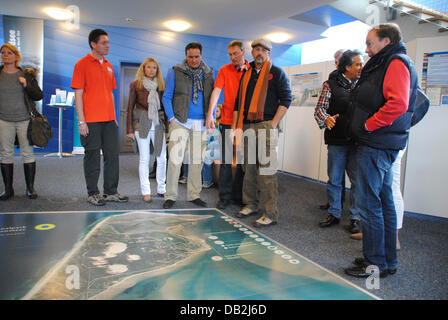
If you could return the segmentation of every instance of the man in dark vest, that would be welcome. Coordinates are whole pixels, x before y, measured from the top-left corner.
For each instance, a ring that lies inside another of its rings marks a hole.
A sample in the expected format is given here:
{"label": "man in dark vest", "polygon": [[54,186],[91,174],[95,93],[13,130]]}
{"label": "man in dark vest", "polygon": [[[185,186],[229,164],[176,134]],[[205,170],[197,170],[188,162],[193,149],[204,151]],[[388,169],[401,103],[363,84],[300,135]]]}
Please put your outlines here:
{"label": "man in dark vest", "polygon": [[202,45],[198,43],[189,43],[185,49],[186,59],[180,64],[172,68],[167,76],[166,87],[162,100],[169,123],[169,143],[168,150],[169,154],[167,174],[167,188],[163,209],[171,208],[177,199],[179,174],[188,141],[190,149],[189,169],[187,187],[187,199],[196,205],[206,207],[206,203],[200,199],[200,193],[202,189],[202,179],[201,174],[206,143],[205,119],[208,109],[210,97],[214,85],[213,72],[202,60]]}
{"label": "man in dark vest", "polygon": [[[339,60],[342,56],[345,50],[346,49],[339,49],[334,53],[333,58],[334,56],[334,65],[335,63],[336,70],[333,70],[329,75],[329,79],[335,74],[339,71],[337,69],[339,61]],[[341,206],[343,209],[343,205],[345,198],[345,191],[346,193],[345,186],[345,175],[342,183],[343,187],[343,190],[341,196],[341,202],[342,202]],[[328,201],[327,202],[327,203],[323,205],[321,205],[318,207],[322,210],[328,210],[330,207],[330,205]]]}
{"label": "man in dark vest", "polygon": [[326,128],[324,135],[325,142],[328,146],[328,151],[327,170],[329,179],[327,186],[327,195],[329,204],[328,213],[328,217],[323,221],[319,223],[320,227],[329,227],[339,223],[342,211],[342,205],[341,196],[344,188],[343,183],[346,170],[348,174],[351,184],[351,190],[350,194],[351,202],[350,208],[351,220],[349,228],[351,233],[356,233],[360,232],[359,222],[360,218],[355,206],[354,205],[354,193],[355,189],[354,176],[354,145],[347,132],[347,112],[349,108],[350,97],[350,93],[361,73],[363,62],[360,52],[356,51],[346,50],[340,59],[336,72],[332,72],[328,80],[324,82],[320,96],[316,107],[314,116],[318,124],[320,129]]}
{"label": "man in dark vest", "polygon": [[354,259],[354,267],[346,268],[344,273],[356,277],[370,277],[376,270],[381,278],[396,272],[398,263],[396,251],[397,229],[397,221],[392,190],[393,177],[391,167],[399,151],[405,148],[408,138],[412,115],[417,95],[418,78],[416,70],[412,61],[406,54],[406,49],[401,39],[401,32],[398,26],[394,24],[385,24],[372,28],[369,32],[366,39],[366,51],[370,58],[363,69],[361,76],[352,93],[352,110],[350,130],[357,144],[355,159],[357,168],[356,175],[356,190],[355,195],[356,205],[361,217],[363,233],[363,257]]}

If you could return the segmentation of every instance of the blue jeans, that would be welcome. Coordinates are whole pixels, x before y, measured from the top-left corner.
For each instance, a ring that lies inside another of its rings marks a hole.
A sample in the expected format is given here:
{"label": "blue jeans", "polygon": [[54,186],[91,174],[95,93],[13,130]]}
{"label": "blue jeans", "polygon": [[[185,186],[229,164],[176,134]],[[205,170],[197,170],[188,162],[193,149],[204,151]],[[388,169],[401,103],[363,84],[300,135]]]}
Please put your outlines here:
{"label": "blue jeans", "polygon": [[356,152],[356,162],[357,166],[356,179],[356,199],[361,218],[363,231],[363,253],[364,257],[369,264],[378,266],[380,271],[396,268],[397,264],[396,244],[397,220],[394,203],[392,188],[393,176],[391,167],[399,151],[391,150],[383,150],[367,147],[369,146],[358,146]]}
{"label": "blue jeans", "polygon": [[203,183],[207,183],[212,182],[213,178],[212,164],[208,164],[204,162],[202,170],[202,179]]}
{"label": "blue jeans", "polygon": [[351,183],[350,198],[350,208],[351,220],[360,220],[360,216],[355,204],[354,194],[356,188],[354,159],[355,151],[355,146],[351,145],[328,145],[328,149],[327,170],[329,178],[327,185],[327,194],[328,202],[330,206],[328,210],[329,214],[339,219],[340,219],[342,211],[342,203],[341,198],[344,186],[342,185],[344,176],[346,170]]}
{"label": "blue jeans", "polygon": [[[205,183],[211,182],[213,179],[213,177],[212,164],[207,164],[204,162],[202,170],[202,182]],[[183,175],[184,177],[188,177],[188,164],[183,164],[184,171]]]}

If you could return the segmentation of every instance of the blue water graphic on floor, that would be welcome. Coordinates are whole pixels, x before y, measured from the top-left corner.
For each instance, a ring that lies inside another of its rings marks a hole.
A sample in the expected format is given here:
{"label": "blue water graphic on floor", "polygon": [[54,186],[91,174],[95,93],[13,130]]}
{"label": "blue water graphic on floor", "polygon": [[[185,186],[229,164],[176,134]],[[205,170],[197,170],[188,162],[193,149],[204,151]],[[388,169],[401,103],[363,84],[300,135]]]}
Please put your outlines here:
{"label": "blue water graphic on floor", "polygon": [[146,210],[111,212],[72,212],[28,214],[0,214],[0,264],[2,268],[0,275],[0,299],[103,299],[135,300],[140,299],[158,300],[163,299],[199,300],[220,299],[275,300],[310,299],[375,299],[373,295],[330,272],[236,220],[214,209],[200,210]]}

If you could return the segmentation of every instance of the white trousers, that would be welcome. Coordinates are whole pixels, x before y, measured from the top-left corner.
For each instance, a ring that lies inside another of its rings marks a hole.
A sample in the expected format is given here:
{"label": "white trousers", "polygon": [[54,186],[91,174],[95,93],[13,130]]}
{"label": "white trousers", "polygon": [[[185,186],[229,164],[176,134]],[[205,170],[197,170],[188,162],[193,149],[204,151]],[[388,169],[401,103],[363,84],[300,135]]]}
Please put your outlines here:
{"label": "white trousers", "polygon": [[400,150],[395,161],[394,162],[391,168],[393,177],[392,188],[394,202],[397,218],[397,230],[402,228],[404,213],[404,203],[402,195],[400,186],[401,182],[401,163],[403,154],[405,150]]}
{"label": "white trousers", "polygon": [[[141,191],[142,195],[146,195],[151,194],[150,183],[149,179],[150,149],[150,144],[152,140],[154,145],[155,130],[154,129],[154,123],[149,132],[147,137],[143,139],[139,137],[139,132],[135,130],[135,139],[137,140],[139,151],[139,175]],[[157,184],[157,193],[162,194],[166,194],[166,168],[167,164],[166,157],[166,141],[164,136],[163,140],[162,149],[159,157],[156,158],[157,160],[156,178]]]}

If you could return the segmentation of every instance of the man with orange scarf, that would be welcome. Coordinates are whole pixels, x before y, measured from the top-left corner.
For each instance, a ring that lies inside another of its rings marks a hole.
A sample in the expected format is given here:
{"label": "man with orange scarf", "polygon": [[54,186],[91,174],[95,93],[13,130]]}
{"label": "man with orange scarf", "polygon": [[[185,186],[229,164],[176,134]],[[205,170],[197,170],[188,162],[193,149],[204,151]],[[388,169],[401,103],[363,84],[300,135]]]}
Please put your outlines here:
{"label": "man with orange scarf", "polygon": [[[245,206],[236,216],[240,218],[245,218],[258,212],[258,202],[257,191],[260,190],[260,202],[263,215],[252,224],[256,227],[265,227],[276,224],[279,216],[277,205],[278,194],[277,169],[278,124],[285,114],[291,102],[292,98],[289,80],[282,69],[273,65],[269,58],[272,46],[268,40],[258,39],[251,43],[254,61],[250,62],[250,67],[241,78],[239,89],[235,103],[232,126],[233,134],[236,138],[237,149],[244,150],[244,164],[245,174],[243,184],[243,202]],[[246,136],[248,141],[243,141]]]}

